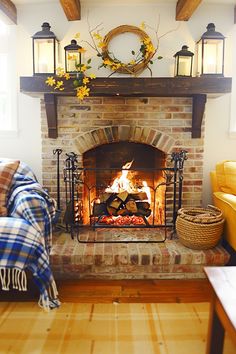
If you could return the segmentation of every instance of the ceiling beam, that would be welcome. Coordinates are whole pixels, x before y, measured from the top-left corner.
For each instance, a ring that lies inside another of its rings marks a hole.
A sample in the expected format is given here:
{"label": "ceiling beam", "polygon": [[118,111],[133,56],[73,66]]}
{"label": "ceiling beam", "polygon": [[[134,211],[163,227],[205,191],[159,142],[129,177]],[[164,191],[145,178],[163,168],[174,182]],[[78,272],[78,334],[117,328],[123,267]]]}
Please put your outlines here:
{"label": "ceiling beam", "polygon": [[176,20],[179,21],[188,21],[198,6],[202,1],[203,0],[178,0],[177,4],[176,5]]}
{"label": "ceiling beam", "polygon": [[81,11],[80,0],[60,0],[61,5],[68,20],[69,21],[73,21],[80,20],[81,18]]}
{"label": "ceiling beam", "polygon": [[13,3],[12,1],[8,0],[0,0],[0,11],[9,19],[14,23],[17,24],[17,11],[16,7]]}

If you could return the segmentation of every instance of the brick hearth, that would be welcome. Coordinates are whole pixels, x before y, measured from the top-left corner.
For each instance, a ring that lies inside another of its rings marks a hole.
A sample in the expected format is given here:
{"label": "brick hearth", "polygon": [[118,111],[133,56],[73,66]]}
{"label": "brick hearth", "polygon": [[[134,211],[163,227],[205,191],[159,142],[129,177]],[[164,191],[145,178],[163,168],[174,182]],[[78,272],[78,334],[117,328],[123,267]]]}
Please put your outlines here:
{"label": "brick hearth", "polygon": [[[57,279],[159,279],[190,279],[205,278],[203,267],[207,265],[218,266],[225,265],[229,259],[229,255],[221,245],[209,250],[193,250],[183,246],[177,238],[172,239],[168,239],[163,243],[79,243],[76,239],[72,239],[69,233],[59,233],[55,234],[51,256],[51,263],[54,274]],[[104,238],[109,230],[99,229],[97,232],[100,239]],[[150,232],[147,230],[135,231],[136,235]],[[84,239],[89,237],[89,230],[82,233]]]}

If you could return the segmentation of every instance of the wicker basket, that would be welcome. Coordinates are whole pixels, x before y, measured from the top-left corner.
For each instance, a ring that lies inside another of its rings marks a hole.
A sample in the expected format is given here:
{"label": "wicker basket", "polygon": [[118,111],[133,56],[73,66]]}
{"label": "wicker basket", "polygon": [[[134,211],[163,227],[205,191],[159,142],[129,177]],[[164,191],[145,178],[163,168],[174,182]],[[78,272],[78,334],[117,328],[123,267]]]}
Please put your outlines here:
{"label": "wicker basket", "polygon": [[221,210],[215,207],[209,206],[207,209],[199,208],[183,208],[178,211],[178,216],[176,222],[176,227],[177,233],[181,242],[186,246],[193,249],[207,249],[215,247],[218,243],[220,241],[223,230],[224,225],[224,221],[223,216]]}

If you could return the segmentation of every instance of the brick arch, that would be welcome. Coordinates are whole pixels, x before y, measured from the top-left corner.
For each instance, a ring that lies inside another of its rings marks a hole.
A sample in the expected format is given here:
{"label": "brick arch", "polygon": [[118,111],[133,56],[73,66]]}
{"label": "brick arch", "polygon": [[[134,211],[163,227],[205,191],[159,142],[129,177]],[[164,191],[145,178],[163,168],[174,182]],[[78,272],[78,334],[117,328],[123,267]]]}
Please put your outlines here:
{"label": "brick arch", "polygon": [[100,145],[105,144],[122,141],[127,141],[141,143],[153,146],[165,153],[169,153],[171,151],[175,141],[171,136],[152,128],[141,126],[115,125],[95,129],[80,135],[76,137],[74,143],[78,153],[82,154],[87,151]]}

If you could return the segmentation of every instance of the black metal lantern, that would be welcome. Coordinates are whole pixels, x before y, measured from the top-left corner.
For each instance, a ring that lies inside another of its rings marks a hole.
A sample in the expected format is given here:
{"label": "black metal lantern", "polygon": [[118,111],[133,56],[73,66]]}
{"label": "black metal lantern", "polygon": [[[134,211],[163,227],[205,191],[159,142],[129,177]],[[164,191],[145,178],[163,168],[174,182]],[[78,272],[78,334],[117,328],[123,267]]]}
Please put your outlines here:
{"label": "black metal lantern", "polygon": [[199,75],[209,75],[224,76],[224,55],[225,37],[220,33],[215,31],[215,27],[214,23],[209,23],[207,27],[207,31],[202,35],[200,39],[197,43],[198,59],[198,65],[197,70]]}
{"label": "black metal lantern", "polygon": [[82,47],[78,45],[76,40],[72,39],[70,44],[64,47],[65,53],[65,68],[66,72],[71,73],[76,73],[79,69],[82,63],[81,60],[81,52],[79,51]]}
{"label": "black metal lantern", "polygon": [[175,72],[174,76],[179,76],[183,77],[183,76],[187,77],[191,77],[192,76],[192,72],[193,60],[194,53],[188,50],[188,46],[184,45],[180,51],[179,51],[174,55],[175,59]]}
{"label": "black metal lantern", "polygon": [[56,68],[58,64],[58,41],[54,33],[50,30],[51,26],[46,21],[42,25],[42,30],[37,32],[32,36],[33,42],[33,75],[47,75],[51,74],[52,75],[56,74]]}

